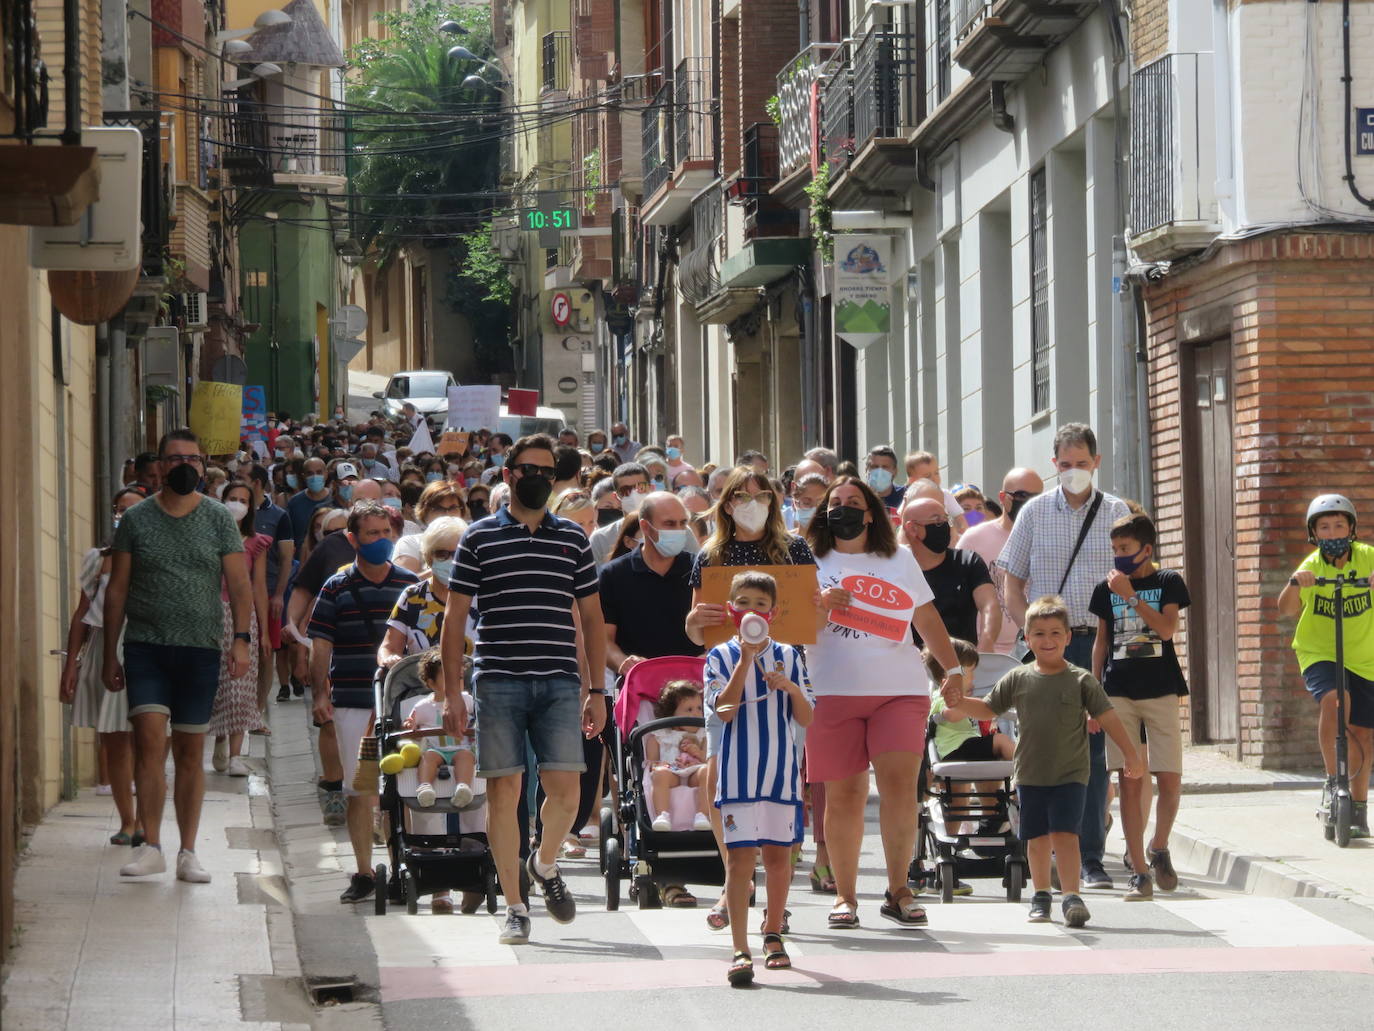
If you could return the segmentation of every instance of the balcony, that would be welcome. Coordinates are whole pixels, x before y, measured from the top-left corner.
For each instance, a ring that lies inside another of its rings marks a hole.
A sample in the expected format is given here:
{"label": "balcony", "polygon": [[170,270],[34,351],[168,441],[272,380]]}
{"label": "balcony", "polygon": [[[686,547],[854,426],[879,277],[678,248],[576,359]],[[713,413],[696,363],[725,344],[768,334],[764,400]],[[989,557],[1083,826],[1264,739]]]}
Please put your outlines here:
{"label": "balcony", "polygon": [[779,178],[779,128],[771,122],[750,124],[742,134],[742,173],[729,184],[729,194],[732,201],[740,202],[744,209],[744,234],[746,241],[758,237],[795,236],[798,231],[798,214],[771,193]]}
{"label": "balcony", "polygon": [[716,143],[719,133],[718,106],[714,93],[713,68],[709,58],[688,58],[678,65],[671,83],[666,83],[642,115],[643,166],[645,203],[642,219],[645,224],[674,225],[687,214],[696,195],[717,178]]}
{"label": "balcony", "polygon": [[813,161],[820,154],[818,128],[814,115],[815,105],[814,96],[823,63],[831,57],[840,44],[834,43],[817,43],[804,48],[777,76],[779,109],[779,183],[772,189],[781,201],[794,204],[801,200],[801,188],[809,179]]}
{"label": "balcony", "polygon": [[1212,141],[1216,130],[1212,91],[1212,54],[1170,54],[1133,73],[1131,87],[1131,156],[1129,246],[1144,261],[1169,261],[1207,246],[1221,231],[1214,188],[1215,170]]}
{"label": "balcony", "polygon": [[1041,64],[1047,52],[1075,30],[1100,5],[1086,0],[955,0],[951,26],[953,31],[953,60],[980,80],[987,82],[1012,82],[1020,80]]}
{"label": "balcony", "polygon": [[104,124],[108,126],[129,126],[139,129],[143,139],[141,199],[142,227],[142,256],[141,275],[150,279],[163,276],[164,253],[169,242],[169,195],[165,169],[162,162],[160,144],[161,112],[154,110],[131,111],[108,111],[104,113]]}
{"label": "balcony", "polygon": [[558,30],[544,34],[542,41],[542,69],[541,88],[543,93],[567,93],[569,88],[571,52],[571,33],[567,30]]}
{"label": "balcony", "polygon": [[[230,101],[234,106],[226,112],[227,141],[222,154],[222,166],[233,184],[240,187],[268,186],[272,184],[271,150],[268,131],[268,117],[265,104],[241,97]],[[226,94],[226,98],[233,98],[235,94]]]}
{"label": "balcony", "polygon": [[852,71],[848,62],[848,44],[835,51],[823,70],[819,96],[821,141],[824,162],[828,168],[832,182],[843,173],[854,151],[854,127],[852,86]]}

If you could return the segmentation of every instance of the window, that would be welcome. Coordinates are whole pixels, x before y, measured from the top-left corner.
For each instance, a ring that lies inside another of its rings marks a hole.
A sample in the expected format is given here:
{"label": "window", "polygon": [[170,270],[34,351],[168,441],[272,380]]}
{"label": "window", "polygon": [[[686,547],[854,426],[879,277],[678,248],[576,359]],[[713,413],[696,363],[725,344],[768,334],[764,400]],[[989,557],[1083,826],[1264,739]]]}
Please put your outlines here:
{"label": "window", "polygon": [[1031,345],[1033,381],[1032,412],[1041,412],[1049,408],[1049,285],[1047,231],[1047,187],[1045,170],[1043,166],[1030,176],[1030,226],[1032,317]]}
{"label": "window", "polygon": [[937,102],[947,98],[951,89],[951,21],[950,0],[936,0],[936,52]]}

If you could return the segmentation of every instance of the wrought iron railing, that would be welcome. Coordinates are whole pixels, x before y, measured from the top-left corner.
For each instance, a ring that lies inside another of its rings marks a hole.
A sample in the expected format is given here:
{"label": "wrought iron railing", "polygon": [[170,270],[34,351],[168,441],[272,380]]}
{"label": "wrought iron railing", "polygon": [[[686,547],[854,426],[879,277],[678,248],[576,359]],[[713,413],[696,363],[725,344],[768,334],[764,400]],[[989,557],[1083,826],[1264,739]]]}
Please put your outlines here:
{"label": "wrought iron railing", "polygon": [[777,126],[771,122],[750,124],[743,133],[742,163],[740,180],[744,185],[743,196],[756,196],[765,191],[779,179],[779,131]]}
{"label": "wrought iron railing", "polygon": [[952,21],[951,0],[930,0],[933,22],[927,44],[926,63],[926,111],[933,110],[950,92],[952,84],[952,54],[955,43]]}
{"label": "wrought iron railing", "polygon": [[683,254],[679,263],[679,284],[684,295],[693,303],[700,303],[720,289],[719,256],[722,238],[722,191],[717,184],[708,189],[694,200],[692,206],[692,222],[693,226],[692,245]]}
{"label": "wrought iron railing", "polygon": [[[1175,75],[1181,62],[1175,62],[1174,55],[1168,55],[1135,72],[1131,84],[1131,160],[1130,229],[1134,235],[1168,224],[1176,219],[1175,164],[1178,159],[1175,118]],[[1195,55],[1179,55],[1190,60],[1186,65],[1190,70],[1195,69]]]}
{"label": "wrought iron railing", "polygon": [[854,119],[852,85],[852,72],[847,60],[847,47],[836,52],[824,68],[820,98],[821,134],[825,160],[832,178],[843,170],[854,153]]}
{"label": "wrought iron railing", "polygon": [[649,105],[641,112],[643,194],[646,198],[651,196],[669,180],[674,166],[673,97],[673,82],[665,82]]}
{"label": "wrought iron railing", "polygon": [[954,0],[951,23],[953,47],[957,47],[968,36],[985,20],[992,6],[991,0]]}
{"label": "wrought iron railing", "polygon": [[675,164],[690,161],[715,161],[716,151],[718,106],[716,102],[711,58],[686,58],[678,64],[675,73],[674,106]]}
{"label": "wrought iron railing", "polygon": [[855,151],[859,151],[870,139],[899,137],[915,126],[917,119],[917,83],[915,78],[918,65],[915,39],[908,33],[891,28],[872,30],[855,46],[853,62],[853,98]]}
{"label": "wrought iron railing", "polygon": [[542,42],[542,89],[546,92],[566,92],[569,87],[571,44],[571,34],[569,30],[557,30],[544,34]]}
{"label": "wrought iron railing", "polygon": [[813,88],[820,75],[820,67],[839,47],[839,43],[815,43],[803,49],[777,76],[779,119],[779,174],[785,176],[809,164],[817,142],[817,126],[813,117]]}
{"label": "wrought iron railing", "polygon": [[226,106],[232,103],[232,109],[227,109],[226,128],[226,144],[222,157],[222,165],[239,186],[261,185],[270,182],[272,149],[269,139],[266,105],[228,92],[225,96]]}
{"label": "wrought iron railing", "polygon": [[38,130],[46,127],[49,102],[49,74],[41,55],[41,47],[33,0],[12,0],[0,5],[0,42],[4,43],[0,56],[0,90],[9,100],[14,116],[14,136],[27,141],[31,140]]}
{"label": "wrought iron railing", "polygon": [[141,220],[142,275],[152,277],[162,275],[164,255],[168,244],[170,229],[168,220],[169,206],[168,181],[163,163],[160,142],[161,111],[156,110],[136,110],[132,111],[108,111],[104,113],[104,124],[110,126],[130,126],[138,129],[142,137]]}

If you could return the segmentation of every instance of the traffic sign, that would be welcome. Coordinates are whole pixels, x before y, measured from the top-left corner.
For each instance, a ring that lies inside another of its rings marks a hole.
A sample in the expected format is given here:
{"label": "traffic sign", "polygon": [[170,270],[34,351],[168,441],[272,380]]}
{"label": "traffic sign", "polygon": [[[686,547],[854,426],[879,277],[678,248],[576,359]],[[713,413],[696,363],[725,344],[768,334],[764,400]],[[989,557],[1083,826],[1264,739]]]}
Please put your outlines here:
{"label": "traffic sign", "polygon": [[571,320],[572,314],[571,300],[568,294],[560,291],[553,295],[551,301],[551,312],[554,323],[561,328],[567,326]]}

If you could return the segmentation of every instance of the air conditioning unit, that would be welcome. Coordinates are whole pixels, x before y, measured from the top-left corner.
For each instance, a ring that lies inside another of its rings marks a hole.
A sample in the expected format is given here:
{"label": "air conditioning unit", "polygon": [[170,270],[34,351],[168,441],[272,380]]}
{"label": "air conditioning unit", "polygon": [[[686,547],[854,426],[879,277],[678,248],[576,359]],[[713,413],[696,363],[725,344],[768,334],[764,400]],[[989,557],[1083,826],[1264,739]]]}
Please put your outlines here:
{"label": "air conditioning unit", "polygon": [[193,292],[180,295],[188,331],[205,329],[208,325],[208,294],[204,292]]}
{"label": "air conditioning unit", "polygon": [[1215,188],[1215,121],[1212,53],[1170,53],[1131,75],[1131,144],[1129,246],[1142,261],[1170,261],[1206,247],[1221,231]]}
{"label": "air conditioning unit", "polygon": [[159,326],[149,328],[145,334],[143,343],[142,371],[145,385],[179,388],[180,379],[179,330],[175,327]]}

